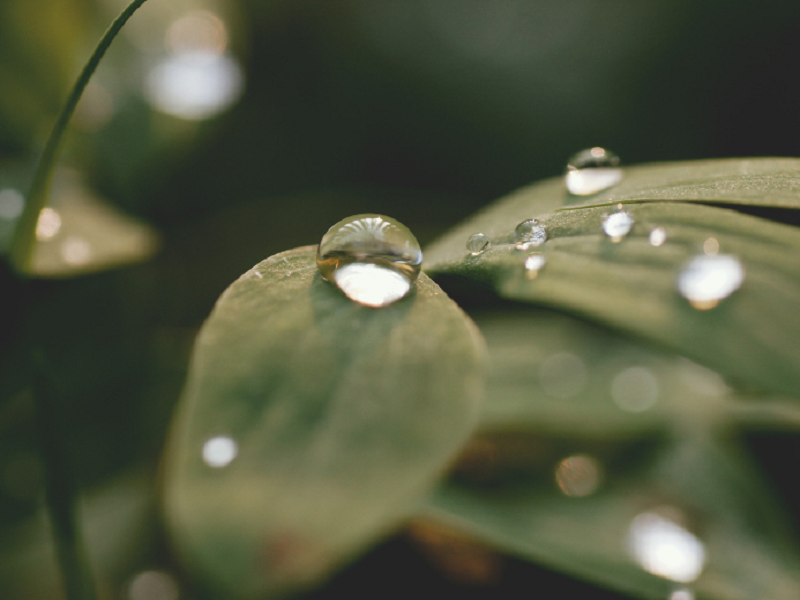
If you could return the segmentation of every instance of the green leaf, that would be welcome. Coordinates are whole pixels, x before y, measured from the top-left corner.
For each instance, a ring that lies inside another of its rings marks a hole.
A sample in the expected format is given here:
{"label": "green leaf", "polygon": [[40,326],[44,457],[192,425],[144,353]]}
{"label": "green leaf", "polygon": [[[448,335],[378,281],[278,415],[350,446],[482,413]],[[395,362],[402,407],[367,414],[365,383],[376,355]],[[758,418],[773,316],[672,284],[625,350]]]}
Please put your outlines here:
{"label": "green leaf", "polygon": [[[598,491],[585,497],[568,497],[560,492],[554,482],[493,488],[467,487],[453,483],[442,487],[433,497],[421,516],[452,527],[504,551],[642,598],[666,598],[673,589],[687,586],[697,591],[697,597],[712,600],[738,600],[742,598],[796,598],[800,593],[799,553],[793,543],[787,540],[787,523],[782,521],[764,483],[732,444],[715,442],[696,431],[689,431],[667,443],[657,458],[632,474],[608,471]],[[692,566],[704,568],[695,582],[692,570],[681,569],[693,555],[663,533],[665,520],[681,527],[684,541],[689,533],[704,546],[705,561]],[[659,556],[631,548],[631,539],[636,533],[665,552]],[[642,519],[658,524],[649,530],[641,527]]]}
{"label": "green leaf", "polygon": [[[603,207],[560,211],[540,218],[548,232],[548,241],[538,248],[548,261],[537,278],[531,279],[523,265],[527,253],[516,250],[512,242],[515,223],[537,214],[535,205],[526,213],[522,202],[512,210],[507,203],[476,217],[475,224],[464,225],[428,252],[428,273],[457,275],[489,285],[502,297],[543,305],[578,314],[664,346],[716,370],[742,389],[800,396],[800,313],[795,309],[800,301],[800,229],[719,208],[689,203],[662,202],[630,204],[625,207],[637,223],[621,243],[615,244],[602,232],[602,221],[612,211]],[[747,274],[742,287],[712,310],[695,310],[676,290],[676,279],[689,258],[702,253],[705,239],[716,237],[722,253],[738,256]],[[467,232],[489,230],[495,246],[480,256],[470,256],[463,247]],[[648,243],[648,235],[655,226],[666,229],[667,241],[657,248]],[[479,226],[491,222],[492,228]]]}
{"label": "green leaf", "polygon": [[[316,583],[412,513],[417,502],[464,443],[474,427],[482,385],[482,339],[470,320],[432,281],[422,274],[409,296],[387,307],[372,310],[354,303],[321,278],[315,266],[315,247],[306,247],[276,255],[247,272],[223,294],[198,337],[183,398],[171,433],[166,484],[166,517],[177,551],[203,582],[224,597],[259,597],[279,595]],[[225,467],[213,468],[202,459],[206,441],[224,435],[239,444],[237,456]]]}
{"label": "green leaf", "polygon": [[61,169],[57,175],[47,217],[43,218],[34,248],[30,269],[30,276],[42,278],[63,278],[102,270],[117,266],[143,261],[151,257],[158,248],[159,243],[157,234],[147,225],[124,214],[97,196],[84,185],[77,173]]}
{"label": "green leaf", "polygon": [[[755,597],[793,597],[800,588],[800,577],[783,507],[777,506],[771,492],[731,440],[733,431],[752,422],[740,419],[736,394],[718,375],[687,360],[562,314],[522,307],[497,312],[479,312],[474,316],[487,341],[488,362],[487,387],[480,429],[455,466],[451,480],[438,489],[421,515],[504,551],[642,598],[666,598],[672,589],[683,585],[648,573],[627,548],[634,520],[641,513],[681,515],[676,522],[701,539],[707,551],[707,565],[695,586],[701,597],[722,600]],[[577,458],[571,469],[561,471],[559,466]]]}

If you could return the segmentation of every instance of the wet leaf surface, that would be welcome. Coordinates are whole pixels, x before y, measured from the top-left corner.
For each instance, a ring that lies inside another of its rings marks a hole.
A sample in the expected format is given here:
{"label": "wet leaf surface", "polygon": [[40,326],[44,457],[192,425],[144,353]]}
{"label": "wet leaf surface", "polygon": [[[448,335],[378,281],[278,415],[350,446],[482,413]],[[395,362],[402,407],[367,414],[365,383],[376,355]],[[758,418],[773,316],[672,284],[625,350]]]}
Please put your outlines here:
{"label": "wet leaf surface", "polygon": [[372,309],[352,303],[317,273],[314,246],[278,254],[248,271],[225,292],[198,337],[186,387],[171,435],[166,484],[166,515],[173,542],[182,558],[204,583],[226,596],[257,597],[281,594],[316,583],[405,518],[470,435],[475,423],[482,384],[482,340],[469,319],[430,279],[422,275],[409,296],[386,308]]}

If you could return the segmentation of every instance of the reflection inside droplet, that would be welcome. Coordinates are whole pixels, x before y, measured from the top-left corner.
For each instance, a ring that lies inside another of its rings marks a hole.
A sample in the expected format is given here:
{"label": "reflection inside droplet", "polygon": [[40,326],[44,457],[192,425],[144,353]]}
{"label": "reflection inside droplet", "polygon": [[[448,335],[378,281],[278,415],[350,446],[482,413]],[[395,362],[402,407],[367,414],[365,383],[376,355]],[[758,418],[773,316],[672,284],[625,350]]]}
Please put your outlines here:
{"label": "reflection inside droplet", "polygon": [[730,295],[743,284],[745,273],[742,264],[736,257],[728,255],[700,255],[688,262],[679,275],[677,284],[680,294],[689,301],[692,306],[699,310],[706,310],[716,307],[719,302]]}
{"label": "reflection inside droplet", "polygon": [[157,110],[170,115],[189,120],[203,120],[223,112],[235,103],[242,93],[244,78],[239,62],[229,54],[206,50],[182,52],[168,57],[149,72],[145,92],[148,100]]}
{"label": "reflection inside droplet", "polygon": [[718,240],[713,237],[709,237],[711,238],[706,239],[703,245],[703,251],[705,255],[712,256],[717,255],[719,251],[720,247]]}
{"label": "reflection inside droplet", "polygon": [[405,226],[390,217],[366,214],[347,218],[330,228],[322,239],[317,252],[317,266],[325,279],[334,283],[351,299],[365,305],[375,307],[385,306],[407,295],[419,274],[423,257],[417,240]]}
{"label": "reflection inside droplet", "polygon": [[634,220],[630,214],[624,211],[619,211],[606,217],[603,223],[603,230],[613,243],[619,243],[630,231],[634,224]]}
{"label": "reflection inside droplet", "polygon": [[562,398],[569,398],[575,396],[583,390],[586,379],[586,370],[583,360],[571,353],[558,353],[546,359],[539,367],[539,378],[542,386],[546,393],[552,396]]}
{"label": "reflection inside droplet", "polygon": [[89,262],[92,255],[90,243],[85,239],[80,237],[69,237],[63,241],[60,249],[63,260],[68,264],[75,266],[83,265]]}
{"label": "reflection inside droplet", "polygon": [[202,453],[203,459],[209,466],[216,468],[225,467],[235,459],[238,453],[238,445],[235,440],[227,436],[216,436],[206,441],[203,447]]}
{"label": "reflection inside droplet", "polygon": [[649,242],[652,246],[657,247],[661,246],[666,240],[667,235],[666,230],[662,227],[655,227],[651,232],[649,236]]}
{"label": "reflection inside droplet", "polygon": [[472,255],[476,256],[487,250],[491,245],[489,237],[482,233],[475,233],[467,241],[466,248]]}
{"label": "reflection inside droplet", "polygon": [[24,196],[18,191],[14,189],[8,188],[0,191],[0,218],[7,220],[14,220],[20,216],[24,207]]}
{"label": "reflection inside droplet", "polygon": [[37,220],[36,233],[37,240],[44,241],[51,239],[57,235],[61,227],[62,223],[61,218],[58,212],[51,208],[47,207],[42,209]]}
{"label": "reflection inside droplet", "polygon": [[162,571],[151,570],[140,573],[133,577],[128,585],[127,592],[127,600],[178,600],[179,596],[179,587],[177,582],[174,577],[167,573]]}
{"label": "reflection inside droplet", "polygon": [[612,398],[617,405],[624,410],[632,412],[641,412],[651,408],[658,400],[658,384],[655,378],[648,369],[641,367],[631,367],[621,372],[612,381]]}
{"label": "reflection inside droplet", "polygon": [[647,512],[638,515],[631,524],[628,537],[629,549],[633,557],[646,571],[659,576],[685,583],[693,581],[700,575],[705,563],[706,555],[704,546],[696,536],[678,524],[656,512]]}
{"label": "reflection inside droplet", "polygon": [[565,495],[572,497],[583,497],[593,494],[600,485],[602,477],[602,466],[596,459],[589,455],[579,454],[561,460],[555,470],[555,478],[558,486]]}
{"label": "reflection inside droplet", "polygon": [[619,164],[619,157],[613,153],[600,147],[596,147],[582,151],[571,157],[567,166],[566,187],[571,194],[582,196],[594,194],[609,188],[620,182],[623,174],[621,169],[617,168]]}
{"label": "reflection inside droplet", "polygon": [[405,296],[410,291],[411,283],[403,274],[376,264],[366,263],[352,263],[336,270],[334,274],[335,283],[350,299],[367,306],[380,307],[388,305]]}
{"label": "reflection inside droplet", "polygon": [[545,242],[547,238],[546,228],[535,219],[528,219],[518,224],[515,229],[514,236],[515,245],[518,250],[527,250],[532,247],[539,246]]}
{"label": "reflection inside droplet", "polygon": [[526,277],[531,280],[537,278],[539,271],[546,265],[546,259],[545,255],[536,253],[538,254],[532,254],[526,257],[524,265],[526,272]]}

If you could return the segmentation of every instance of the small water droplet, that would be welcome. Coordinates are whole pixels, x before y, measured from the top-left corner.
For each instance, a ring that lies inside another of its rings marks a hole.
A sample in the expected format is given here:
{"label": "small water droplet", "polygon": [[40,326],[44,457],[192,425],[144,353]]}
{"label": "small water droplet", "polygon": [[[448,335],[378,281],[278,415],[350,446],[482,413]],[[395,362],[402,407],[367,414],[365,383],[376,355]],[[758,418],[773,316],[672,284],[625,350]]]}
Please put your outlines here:
{"label": "small water droplet", "polygon": [[571,497],[583,497],[593,494],[598,488],[602,479],[602,466],[594,457],[583,454],[579,454],[563,459],[557,466],[555,472],[556,483],[564,494]]}
{"label": "small water droplet", "polygon": [[720,301],[729,296],[742,285],[745,275],[744,269],[740,261],[732,255],[698,255],[688,262],[679,275],[677,284],[679,292],[695,308],[699,310],[707,310],[716,307]]}
{"label": "small water droplet", "polygon": [[317,265],[323,277],[335,284],[352,300],[367,306],[380,307],[390,304],[406,295],[419,274],[423,257],[419,244],[414,236],[404,225],[389,217],[373,214],[363,214],[347,218],[332,226],[322,239],[317,252]]}
{"label": "small water droplet", "polygon": [[531,218],[524,221],[518,224],[515,229],[514,236],[515,245],[518,250],[528,250],[529,248],[539,246],[545,242],[547,238],[546,228],[535,219]]}
{"label": "small water droplet", "polygon": [[703,253],[709,256],[716,256],[719,252],[720,246],[718,241],[715,237],[711,237],[706,239],[703,245]]}
{"label": "small water droplet", "polygon": [[677,512],[671,507],[663,507],[663,509],[639,514],[633,520],[630,527],[628,537],[629,550],[634,558],[647,572],[675,581],[687,583],[695,580],[702,572],[706,559],[706,553],[704,545],[696,536],[672,519],[665,516],[667,512],[672,513]]}
{"label": "small water droplet", "polygon": [[662,227],[655,227],[651,232],[649,236],[649,241],[652,246],[657,247],[661,246],[665,242],[667,237],[666,230]]}
{"label": "small water droplet", "polygon": [[51,239],[57,235],[62,225],[61,217],[57,211],[48,207],[42,209],[37,220],[36,233],[37,240],[42,241],[46,241]]}
{"label": "small water droplet", "polygon": [[469,237],[466,246],[467,249],[474,257],[486,251],[490,247],[491,243],[489,237],[482,233],[476,233]]}
{"label": "small water droplet", "polygon": [[202,451],[203,460],[210,466],[214,468],[221,468],[226,466],[232,462],[238,454],[238,444],[234,439],[228,436],[216,436],[209,439],[204,443]]}
{"label": "small water droplet", "polygon": [[539,271],[546,265],[546,259],[545,255],[536,253],[538,254],[532,254],[526,257],[524,265],[526,272],[526,277],[531,280],[537,278]]}
{"label": "small water droplet", "polygon": [[580,152],[571,157],[567,165],[566,182],[567,189],[571,194],[581,196],[591,195],[612,187],[621,181],[623,174],[622,170],[618,167],[620,161],[618,156],[612,152],[599,147],[595,147]]}
{"label": "small water droplet", "polygon": [[606,235],[610,237],[612,242],[617,243],[621,241],[630,231],[634,224],[634,220],[630,214],[624,211],[619,211],[606,217],[603,223],[603,229]]}

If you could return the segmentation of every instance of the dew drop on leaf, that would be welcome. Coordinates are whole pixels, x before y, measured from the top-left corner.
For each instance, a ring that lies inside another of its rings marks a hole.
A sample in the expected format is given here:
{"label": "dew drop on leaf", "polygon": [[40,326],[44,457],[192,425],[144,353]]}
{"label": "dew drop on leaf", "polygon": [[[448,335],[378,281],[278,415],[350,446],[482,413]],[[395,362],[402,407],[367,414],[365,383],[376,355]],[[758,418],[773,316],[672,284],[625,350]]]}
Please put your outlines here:
{"label": "dew drop on leaf", "polygon": [[649,238],[649,242],[652,246],[657,247],[661,246],[666,240],[667,235],[666,230],[662,227],[655,227],[650,233]]}
{"label": "dew drop on leaf", "polygon": [[566,458],[560,461],[555,470],[555,480],[561,492],[570,497],[584,497],[593,494],[598,488],[602,479],[602,466],[597,459],[589,455],[583,454],[578,454]]}
{"label": "dew drop on leaf", "polygon": [[535,219],[527,219],[516,226],[514,234],[514,242],[518,250],[526,250],[532,247],[539,246],[545,242],[547,238],[546,228]]}
{"label": "dew drop on leaf", "polygon": [[716,307],[720,301],[729,296],[741,286],[744,280],[745,272],[740,260],[732,255],[699,255],[689,261],[680,272],[677,283],[679,292],[695,308],[699,310],[707,310]]}
{"label": "dew drop on leaf", "polygon": [[467,250],[474,256],[476,256],[487,250],[491,245],[489,237],[482,233],[476,233],[469,238],[466,245]]}
{"label": "dew drop on leaf", "polygon": [[616,154],[600,147],[594,147],[580,152],[571,157],[567,165],[566,182],[566,187],[571,194],[581,196],[591,195],[612,187],[622,180],[622,171],[618,166],[620,161]]}
{"label": "dew drop on leaf", "polygon": [[607,216],[603,223],[603,229],[606,235],[610,237],[612,242],[619,243],[630,231],[634,224],[634,220],[628,212],[620,211]]}
{"label": "dew drop on leaf", "polygon": [[323,277],[334,284],[353,301],[372,307],[383,307],[396,301],[407,295],[419,274],[423,257],[419,244],[414,236],[404,225],[389,217],[373,214],[363,214],[347,218],[334,225],[323,237],[317,252],[317,265]]}

